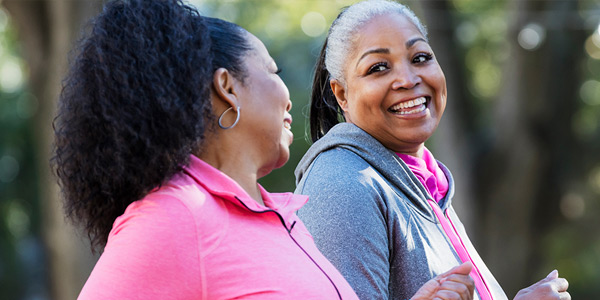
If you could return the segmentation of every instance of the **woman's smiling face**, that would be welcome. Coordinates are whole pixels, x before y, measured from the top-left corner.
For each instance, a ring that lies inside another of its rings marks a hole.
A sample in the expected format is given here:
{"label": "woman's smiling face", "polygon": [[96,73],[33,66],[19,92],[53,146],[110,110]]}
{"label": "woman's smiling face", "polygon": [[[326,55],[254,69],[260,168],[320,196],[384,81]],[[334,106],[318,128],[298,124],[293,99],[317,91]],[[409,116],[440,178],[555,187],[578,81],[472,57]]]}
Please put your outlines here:
{"label": "woman's smiling face", "polygon": [[429,44],[414,24],[404,16],[396,13],[377,16],[363,25],[354,36],[352,49],[345,66],[345,84],[332,79],[331,87],[343,111],[347,122],[353,123],[370,134],[388,148],[394,151],[419,156],[424,143],[433,133],[437,127],[445,108],[447,92],[445,78]]}
{"label": "woman's smiling face", "polygon": [[289,160],[289,147],[293,140],[291,129],[292,118],[289,112],[292,106],[288,89],[278,74],[278,68],[275,62],[262,42],[252,34],[248,33],[248,39],[253,49],[245,59],[245,65],[248,75],[241,89],[240,97],[241,101],[241,112],[240,125],[248,130],[245,136],[249,139],[249,143],[258,145],[256,149],[262,163],[258,174],[259,178],[269,173],[274,169],[282,167]]}

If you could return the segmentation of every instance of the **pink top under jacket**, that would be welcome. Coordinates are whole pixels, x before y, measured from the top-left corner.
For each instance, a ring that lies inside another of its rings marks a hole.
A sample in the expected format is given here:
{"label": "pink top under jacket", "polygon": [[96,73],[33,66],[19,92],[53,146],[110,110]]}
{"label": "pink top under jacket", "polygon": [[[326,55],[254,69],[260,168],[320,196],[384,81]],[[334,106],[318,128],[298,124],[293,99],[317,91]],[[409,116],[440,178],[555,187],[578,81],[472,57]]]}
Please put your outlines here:
{"label": "pink top under jacket", "polygon": [[436,202],[438,202],[445,197],[449,187],[448,179],[439,166],[438,163],[430,151],[424,146],[423,157],[419,158],[404,154],[396,153],[416,176]]}

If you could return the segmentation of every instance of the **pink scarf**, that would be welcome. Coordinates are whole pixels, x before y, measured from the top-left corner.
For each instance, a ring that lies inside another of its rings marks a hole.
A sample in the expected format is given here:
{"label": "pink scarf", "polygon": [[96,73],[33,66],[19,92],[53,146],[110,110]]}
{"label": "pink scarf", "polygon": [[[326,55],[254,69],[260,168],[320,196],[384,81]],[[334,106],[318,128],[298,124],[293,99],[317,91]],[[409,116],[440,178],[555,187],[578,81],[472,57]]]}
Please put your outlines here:
{"label": "pink scarf", "polygon": [[437,202],[444,198],[448,190],[449,185],[448,180],[430,151],[426,148],[424,148],[423,158],[420,158],[400,153],[396,153],[405,163],[411,170],[427,190],[432,197]]}

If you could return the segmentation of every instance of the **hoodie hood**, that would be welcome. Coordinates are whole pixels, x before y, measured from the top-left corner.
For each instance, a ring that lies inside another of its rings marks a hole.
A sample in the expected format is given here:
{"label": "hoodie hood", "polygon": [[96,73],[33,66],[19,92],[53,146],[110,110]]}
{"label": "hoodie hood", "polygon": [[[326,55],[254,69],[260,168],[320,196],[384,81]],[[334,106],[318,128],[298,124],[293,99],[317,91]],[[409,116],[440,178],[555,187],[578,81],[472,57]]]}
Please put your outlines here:
{"label": "hoodie hood", "polygon": [[[295,170],[296,185],[298,185],[307,171],[319,154],[335,148],[342,148],[354,153],[363,159],[405,195],[406,195],[416,208],[430,219],[435,220],[431,207],[427,204],[427,200],[432,198],[418,179],[404,162],[391,150],[385,147],[377,140],[360,128],[353,124],[349,123],[340,123],[335,126],[324,136],[313,144],[301,160]],[[449,184],[449,189],[446,196],[438,203],[444,212],[450,205],[454,191],[454,184],[452,176],[446,167],[442,164],[438,162],[441,168],[448,178]]]}

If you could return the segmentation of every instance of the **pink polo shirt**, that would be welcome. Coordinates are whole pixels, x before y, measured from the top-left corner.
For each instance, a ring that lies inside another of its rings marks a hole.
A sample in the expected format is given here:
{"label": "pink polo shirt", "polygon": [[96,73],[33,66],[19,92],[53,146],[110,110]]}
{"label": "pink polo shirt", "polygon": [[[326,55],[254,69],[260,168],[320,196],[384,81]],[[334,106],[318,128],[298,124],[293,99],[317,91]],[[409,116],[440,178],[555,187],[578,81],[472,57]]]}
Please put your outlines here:
{"label": "pink polo shirt", "polygon": [[307,197],[289,193],[271,194],[260,188],[266,206],[259,205],[234,181],[225,174],[192,155],[190,165],[158,190],[129,205],[124,214],[115,220],[104,251],[81,292],[78,299],[305,299],[359,299],[343,277],[317,249],[310,234],[294,212],[307,202]]}

